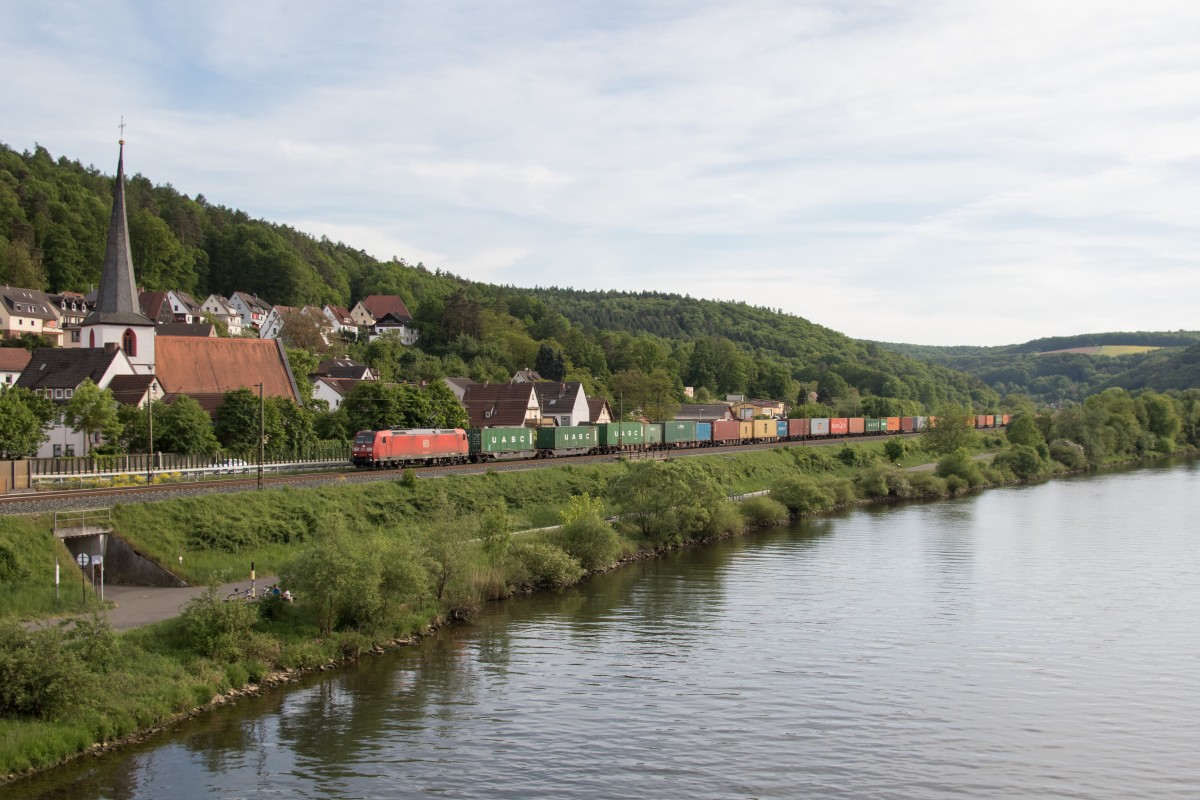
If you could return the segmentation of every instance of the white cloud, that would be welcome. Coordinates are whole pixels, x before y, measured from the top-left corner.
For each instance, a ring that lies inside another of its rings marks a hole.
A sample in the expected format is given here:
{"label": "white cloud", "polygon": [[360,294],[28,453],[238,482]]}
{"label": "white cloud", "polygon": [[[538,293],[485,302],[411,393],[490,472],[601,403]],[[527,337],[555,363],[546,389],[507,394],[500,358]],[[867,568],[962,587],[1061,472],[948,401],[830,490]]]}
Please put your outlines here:
{"label": "white cloud", "polygon": [[[1200,152],[1200,15],[1184,2],[982,0],[854,3],[759,0],[741,4],[681,2],[592,7],[531,1],[501,4],[369,2],[346,7],[303,2],[93,5],[11,3],[0,39],[0,70],[23,77],[0,86],[6,113],[0,140],[21,150],[35,143],[111,172],[118,117],[129,119],[129,169],[262,218],[289,221],[383,257],[394,255],[482,280],[689,292],[780,306],[852,335],[930,342],[1003,342],[1087,328],[1194,327],[1197,194],[1193,175]],[[1018,281],[1032,289],[992,308],[993,287]],[[773,276],[783,287],[769,293],[743,283],[745,273]],[[1137,291],[1168,280],[1173,292]]]}

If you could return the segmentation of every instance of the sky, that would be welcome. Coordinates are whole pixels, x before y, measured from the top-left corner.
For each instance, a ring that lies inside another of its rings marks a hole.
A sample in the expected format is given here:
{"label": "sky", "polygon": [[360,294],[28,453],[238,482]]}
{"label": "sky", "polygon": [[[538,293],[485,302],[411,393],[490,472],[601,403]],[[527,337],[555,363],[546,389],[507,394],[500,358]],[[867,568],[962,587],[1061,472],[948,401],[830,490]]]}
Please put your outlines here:
{"label": "sky", "polygon": [[127,171],[260,218],[347,243],[383,260],[396,257],[479,281],[519,286],[668,292],[779,309],[858,338],[926,344],[999,345],[1092,331],[1200,329],[1200,6],[1192,0],[747,0],[407,2],[234,1],[160,2],[0,0],[0,141],[21,152],[37,146],[113,174],[123,118]]}

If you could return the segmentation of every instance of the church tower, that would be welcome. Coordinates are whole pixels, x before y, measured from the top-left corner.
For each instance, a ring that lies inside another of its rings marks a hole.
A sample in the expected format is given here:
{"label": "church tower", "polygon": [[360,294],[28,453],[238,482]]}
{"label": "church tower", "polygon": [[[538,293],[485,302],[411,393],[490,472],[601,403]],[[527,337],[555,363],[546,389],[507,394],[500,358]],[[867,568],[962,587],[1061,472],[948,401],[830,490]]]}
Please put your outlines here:
{"label": "church tower", "polygon": [[113,196],[113,203],[104,261],[95,310],[85,318],[81,326],[81,345],[99,348],[114,345],[123,351],[138,374],[153,374],[155,370],[155,323],[143,314],[139,303],[131,255],[124,187],[123,156],[124,138],[119,141],[120,147],[118,164]]}

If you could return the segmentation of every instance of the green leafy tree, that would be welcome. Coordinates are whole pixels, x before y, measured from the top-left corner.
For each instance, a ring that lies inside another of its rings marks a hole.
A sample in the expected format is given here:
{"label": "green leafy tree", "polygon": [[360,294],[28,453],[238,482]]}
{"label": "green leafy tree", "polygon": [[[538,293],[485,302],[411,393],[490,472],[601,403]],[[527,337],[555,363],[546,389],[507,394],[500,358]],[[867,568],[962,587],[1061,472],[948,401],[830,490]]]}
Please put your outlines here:
{"label": "green leafy tree", "polygon": [[252,459],[257,457],[259,445],[260,429],[265,429],[267,446],[272,441],[287,441],[278,407],[275,403],[262,402],[260,411],[260,400],[257,393],[247,388],[241,388],[224,393],[221,405],[217,409],[215,419],[215,435],[224,449],[243,458]]}
{"label": "green leafy tree", "polygon": [[561,514],[562,523],[559,533],[560,541],[564,550],[579,561],[584,570],[596,570],[611,566],[621,554],[621,543],[620,536],[613,527],[603,516],[603,501],[585,492],[570,498],[568,506]]}
{"label": "green leafy tree", "polygon": [[107,438],[118,439],[122,430],[117,412],[117,404],[110,390],[100,388],[90,379],[85,379],[74,391],[71,399],[66,402],[62,409],[64,423],[75,431],[84,433],[87,451],[85,455],[90,454],[93,434],[100,433]]}
{"label": "green leafy tree", "polygon": [[664,370],[660,369],[648,374],[639,369],[627,369],[613,375],[611,384],[614,394],[623,398],[622,405],[626,411],[640,408],[643,414],[651,420],[671,420],[681,407],[677,399],[676,385],[670,375]]}
{"label": "green leafy tree", "polygon": [[968,448],[975,440],[974,419],[970,407],[955,405],[944,405],[937,410],[935,421],[923,436],[924,448],[933,453],[946,455],[962,448]]}
{"label": "green leafy tree", "polygon": [[216,453],[220,448],[210,416],[193,397],[179,394],[170,404],[164,404],[160,411],[156,405],[155,428],[155,449],[159,451],[191,455]]}
{"label": "green leafy tree", "polygon": [[1006,432],[1007,440],[1014,445],[1022,445],[1033,447],[1046,442],[1042,432],[1031,415],[1020,414],[1011,420]]}
{"label": "green leafy tree", "polygon": [[33,455],[48,436],[46,430],[56,413],[51,401],[24,388],[4,386],[0,388],[0,459],[15,459]]}
{"label": "green leafy tree", "polygon": [[662,544],[672,544],[702,535],[713,512],[724,500],[723,494],[713,480],[689,459],[667,461],[641,461],[630,464],[626,472],[609,483],[608,493],[623,520],[634,524],[646,540]]}

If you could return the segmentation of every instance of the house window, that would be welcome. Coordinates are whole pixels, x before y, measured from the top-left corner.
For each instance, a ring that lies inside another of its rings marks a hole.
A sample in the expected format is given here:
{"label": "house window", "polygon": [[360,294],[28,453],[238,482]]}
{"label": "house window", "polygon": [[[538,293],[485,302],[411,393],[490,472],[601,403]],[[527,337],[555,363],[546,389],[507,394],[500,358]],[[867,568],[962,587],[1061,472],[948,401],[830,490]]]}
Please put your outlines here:
{"label": "house window", "polygon": [[68,444],[65,448],[65,457],[75,457],[75,448],[73,444]]}
{"label": "house window", "polygon": [[79,343],[81,339],[80,330],[71,330],[71,341],[74,343]]}
{"label": "house window", "polygon": [[68,388],[64,390],[64,398],[69,399],[73,396],[73,389]]}
{"label": "house window", "polygon": [[63,393],[62,389],[57,388],[53,390],[53,395],[55,399],[63,399]]}
{"label": "house window", "polygon": [[136,336],[131,329],[126,329],[122,337],[122,348],[129,357],[137,357],[137,341]]}
{"label": "house window", "polygon": [[57,458],[62,457],[63,451],[63,446],[60,444],[54,444],[53,447],[53,457]]}

